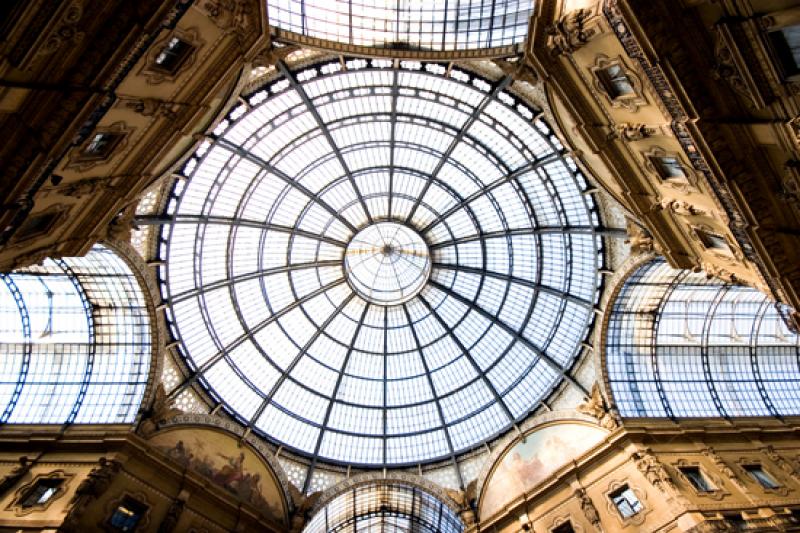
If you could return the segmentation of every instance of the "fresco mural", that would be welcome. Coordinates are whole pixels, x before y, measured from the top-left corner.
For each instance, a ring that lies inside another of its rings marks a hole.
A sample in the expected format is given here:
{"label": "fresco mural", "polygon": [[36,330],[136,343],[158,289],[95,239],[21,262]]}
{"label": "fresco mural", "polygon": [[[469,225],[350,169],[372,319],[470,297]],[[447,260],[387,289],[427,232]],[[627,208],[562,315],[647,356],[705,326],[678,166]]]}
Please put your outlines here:
{"label": "fresco mural", "polygon": [[167,431],[154,435],[150,440],[150,444],[179,464],[208,478],[245,502],[249,503],[276,520],[284,522],[283,496],[278,482],[269,469],[248,446],[240,447],[238,441],[231,436],[215,430],[204,430],[196,428],[185,428]]}
{"label": "fresco mural", "polygon": [[599,427],[576,423],[562,423],[537,429],[510,447],[498,461],[497,465],[484,486],[480,506],[481,517],[487,517],[502,509],[521,493],[532,489],[556,470],[573,459],[583,454],[603,440],[608,432]]}

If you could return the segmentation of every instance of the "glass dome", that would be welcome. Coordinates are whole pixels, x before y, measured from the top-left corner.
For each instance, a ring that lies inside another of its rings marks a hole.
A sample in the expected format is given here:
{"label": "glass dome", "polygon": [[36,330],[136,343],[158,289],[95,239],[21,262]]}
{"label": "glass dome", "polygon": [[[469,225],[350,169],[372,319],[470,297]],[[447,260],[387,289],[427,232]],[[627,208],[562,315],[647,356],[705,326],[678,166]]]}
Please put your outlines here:
{"label": "glass dome", "polygon": [[414,464],[452,457],[502,433],[530,412],[568,375],[593,318],[603,253],[597,213],[583,177],[540,115],[507,90],[510,79],[493,82],[444,64],[355,59],[320,63],[292,73],[280,62],[281,77],[242,100],[186,164],[164,215],[161,276],[170,327],[191,370],[182,387],[198,382],[240,422],[294,451],[330,462],[369,466]]}

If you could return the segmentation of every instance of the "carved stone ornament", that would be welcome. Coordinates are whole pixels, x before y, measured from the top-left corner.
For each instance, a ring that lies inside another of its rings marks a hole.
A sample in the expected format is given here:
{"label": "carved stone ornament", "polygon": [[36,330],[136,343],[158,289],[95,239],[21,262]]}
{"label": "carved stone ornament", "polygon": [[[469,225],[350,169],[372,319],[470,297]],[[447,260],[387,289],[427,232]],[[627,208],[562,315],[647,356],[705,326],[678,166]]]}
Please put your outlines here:
{"label": "carved stone ornament", "polygon": [[577,407],[577,411],[591,416],[597,420],[599,425],[604,428],[612,431],[620,426],[610,413],[604,402],[599,384],[595,383],[592,388],[591,395],[586,401]]}
{"label": "carved stone ornament", "polygon": [[518,57],[513,60],[503,59],[496,59],[492,62],[501,69],[505,75],[510,76],[516,82],[524,82],[533,86],[537,84],[540,80],[539,76],[524,55]]}
{"label": "carved stone ornament", "polygon": [[298,45],[289,45],[281,47],[276,47],[270,43],[269,45],[261,50],[251,59],[252,68],[265,68],[274,67],[278,61],[284,61],[289,55],[301,49]]}
{"label": "carved stone ornament", "polygon": [[632,219],[626,218],[626,230],[629,238],[624,241],[629,244],[632,255],[640,255],[650,253],[655,251],[655,244],[651,234],[639,224]]}
{"label": "carved stone ornament", "polygon": [[[638,111],[639,107],[647,104],[647,100],[645,99],[641,79],[633,70],[629,68],[621,56],[612,58],[603,54],[598,54],[595,58],[594,64],[589,69],[591,73],[592,84],[596,91],[604,97],[613,108],[624,108],[632,112]],[[602,80],[602,72],[615,65],[619,66],[624,74],[627,78],[633,91],[631,94],[615,96],[609,93],[609,88],[605,86]]]}
{"label": "carved stone ornament", "polygon": [[703,261],[700,266],[693,269],[694,272],[704,271],[708,279],[713,277],[729,283],[735,284],[741,282],[734,273],[718,265],[709,262]]}
{"label": "carved stone ornament", "polygon": [[211,19],[220,29],[234,33],[239,44],[245,44],[258,30],[259,19],[258,6],[253,0],[206,0],[201,7],[206,11]]}
{"label": "carved stone ornament", "polygon": [[136,207],[139,201],[134,201],[120,212],[110,223],[106,232],[106,238],[110,240],[116,240],[124,242],[130,242],[131,238],[131,231],[135,226],[134,221],[136,213]]}
{"label": "carved stone ornament", "polygon": [[659,462],[650,449],[646,449],[633,453],[631,457],[637,468],[652,485],[663,493],[671,495],[671,491],[675,489],[675,484],[663,464]]}
{"label": "carved stone ornament", "polygon": [[577,9],[567,13],[557,20],[545,30],[548,36],[547,41],[547,46],[553,56],[574,52],[586,44],[592,36],[596,34],[596,29],[588,27],[587,22],[594,14],[588,9]]}
{"label": "carved stone ornament", "polygon": [[613,130],[609,136],[610,139],[618,138],[626,142],[630,142],[642,140],[656,134],[658,129],[637,123],[626,123],[625,122],[614,125]]}
{"label": "carved stone ornament", "polygon": [[82,19],[84,12],[83,2],[79,0],[72,0],[62,12],[57,23],[46,37],[43,43],[36,51],[36,56],[49,56],[53,54],[58,50],[65,47],[79,43],[83,40],[85,34],[79,31],[78,22]]}
{"label": "carved stone ornament", "polygon": [[79,523],[84,511],[89,504],[101,496],[107,491],[115,477],[121,470],[121,463],[116,460],[109,460],[102,456],[98,462],[99,466],[90,471],[86,478],[79,484],[70,502],[70,509],[58,531],[62,533],[77,533],[81,531]]}
{"label": "carved stone ornament", "polygon": [[763,453],[784,472],[796,480],[800,481],[800,473],[792,464],[779,454],[776,451],[773,446],[769,445],[762,449]]}
{"label": "carved stone ornament", "polygon": [[120,97],[118,105],[146,117],[162,117],[168,120],[174,120],[178,115],[180,109],[186,107],[186,104],[171,102],[154,98]]}
{"label": "carved stone ornament", "polygon": [[[784,166],[784,172],[781,184],[781,196],[794,211],[796,216],[800,219],[800,161],[790,160]],[[798,128],[800,128],[800,117],[793,120],[797,122]],[[798,141],[800,144],[800,129],[798,129]]]}
{"label": "carved stone ornament", "polygon": [[172,502],[160,524],[157,530],[157,533],[171,533],[175,531],[182,515],[189,497],[189,492],[185,490],[181,490],[177,497]]}
{"label": "carved stone ornament", "polygon": [[702,453],[711,460],[717,469],[735,485],[741,489],[746,491],[746,488],[744,484],[734,471],[711,446],[702,450]]}
{"label": "carved stone ornament", "polygon": [[737,64],[731,48],[728,44],[727,40],[725,36],[726,31],[723,25],[714,27],[714,50],[715,66],[712,72],[712,76],[716,79],[724,82],[734,90],[738,94],[744,97],[750,105],[756,105],[756,99],[753,93],[748,86]]}
{"label": "carved stone ornament", "polygon": [[[62,497],[66,493],[68,483],[75,476],[72,474],[68,474],[61,470],[56,470],[49,473],[35,476],[30,482],[21,486],[16,492],[11,503],[6,509],[12,511],[16,517],[26,516],[31,513],[44,511],[56,500]],[[51,479],[62,480],[61,484],[56,488],[55,492],[42,503],[38,503],[33,505],[23,506],[23,500],[35,486],[39,481],[46,479]]]}
{"label": "carved stone ornament", "polygon": [[669,211],[670,211],[678,215],[686,217],[687,216],[703,216],[708,215],[707,211],[697,207],[684,200],[672,199],[664,199],[653,207]]}
{"label": "carved stone ornament", "polygon": [[599,513],[592,501],[583,488],[577,488],[572,496],[579,502],[580,506],[586,520],[594,526],[598,532],[602,533],[603,531]]}
{"label": "carved stone ornament", "polygon": [[138,432],[145,438],[149,438],[154,432],[158,430],[160,425],[170,418],[183,414],[183,411],[174,406],[174,400],[171,400],[165,391],[163,384],[159,383],[156,388],[153,403],[151,407],[147,412],[139,425]]}
{"label": "carved stone ornament", "polygon": [[18,458],[18,463],[0,482],[0,496],[4,495],[11,488],[21,479],[25,476],[32,466],[31,462],[26,455]]}

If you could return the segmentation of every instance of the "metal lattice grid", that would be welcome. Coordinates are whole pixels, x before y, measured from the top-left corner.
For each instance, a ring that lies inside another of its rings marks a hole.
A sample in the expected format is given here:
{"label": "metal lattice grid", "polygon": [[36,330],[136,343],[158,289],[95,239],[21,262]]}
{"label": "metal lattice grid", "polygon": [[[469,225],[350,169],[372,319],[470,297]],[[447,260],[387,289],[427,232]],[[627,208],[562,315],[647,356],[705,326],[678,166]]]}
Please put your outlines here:
{"label": "metal lattice grid", "polygon": [[[598,215],[584,178],[550,129],[528,106],[506,91],[509,78],[494,83],[453,67],[447,76],[443,64],[403,63],[397,70],[387,61],[354,59],[311,66],[295,73],[278,64],[284,75],[237,106],[186,164],[164,216],[139,221],[163,225],[161,284],[171,330],[192,372],[172,394],[199,382],[244,425],[310,458],[365,466],[414,464],[452,457],[500,434],[531,412],[569,373],[593,319],[603,258]],[[385,223],[403,227],[426,243],[416,249],[430,264],[422,287],[378,304],[353,290],[345,266],[347,245],[360,232]]]}
{"label": "metal lattice grid", "polygon": [[463,524],[453,510],[428,492],[413,486],[396,483],[380,483],[356,486],[336,497],[314,515],[304,529],[304,533],[332,533],[359,532],[400,533],[405,532],[434,533],[461,533],[464,529]]}
{"label": "metal lattice grid", "polygon": [[0,423],[39,424],[88,423],[132,423],[138,411],[147,385],[152,354],[150,321],[144,294],[129,267],[114,251],[97,244],[85,257],[48,259],[40,266],[33,266],[1,275],[0,308],[2,339],[0,343]]}
{"label": "metal lattice grid", "polygon": [[755,289],[707,278],[705,274],[673,269],[660,258],[638,268],[625,282],[614,304],[607,327],[606,364],[612,395],[623,417],[698,417],[779,416],[800,414],[800,338],[788,330],[774,302]]}
{"label": "metal lattice grid", "polygon": [[346,44],[407,50],[427,50],[440,51],[497,48],[524,42],[527,36],[528,23],[534,7],[533,0],[461,0],[457,2],[441,0],[267,0],[269,21],[272,26],[305,36]]}

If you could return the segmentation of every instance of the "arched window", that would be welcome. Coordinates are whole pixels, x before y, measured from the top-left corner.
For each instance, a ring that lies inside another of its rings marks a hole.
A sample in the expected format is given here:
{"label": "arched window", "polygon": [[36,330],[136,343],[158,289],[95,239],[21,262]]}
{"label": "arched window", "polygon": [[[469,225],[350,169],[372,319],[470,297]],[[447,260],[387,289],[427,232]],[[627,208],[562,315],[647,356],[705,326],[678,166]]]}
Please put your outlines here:
{"label": "arched window", "polygon": [[96,245],[85,257],[46,259],[43,264],[0,275],[0,332],[0,424],[132,423],[138,411],[147,383],[152,356],[150,320],[143,292],[130,268],[121,257],[107,247]]}
{"label": "arched window", "polygon": [[353,45],[405,50],[468,50],[503,47],[524,42],[527,35],[528,22],[535,4],[530,0],[462,0],[458,2],[435,1],[417,2],[402,1],[392,2],[364,2],[356,0],[267,0],[270,25],[302,36]]}
{"label": "arched window", "polygon": [[396,483],[373,483],[355,487],[337,496],[315,514],[304,529],[304,533],[323,533],[345,531],[373,532],[401,532],[412,531],[422,533],[461,533],[464,529],[463,524],[454,511],[434,496],[419,488],[411,485]]}
{"label": "arched window", "polygon": [[678,418],[699,417],[776,416],[800,414],[800,339],[787,329],[776,304],[755,289],[706,278],[705,274],[672,268],[660,258],[640,266],[627,278],[614,302],[607,324],[605,350],[607,376],[615,403],[623,417],[665,417]]}

